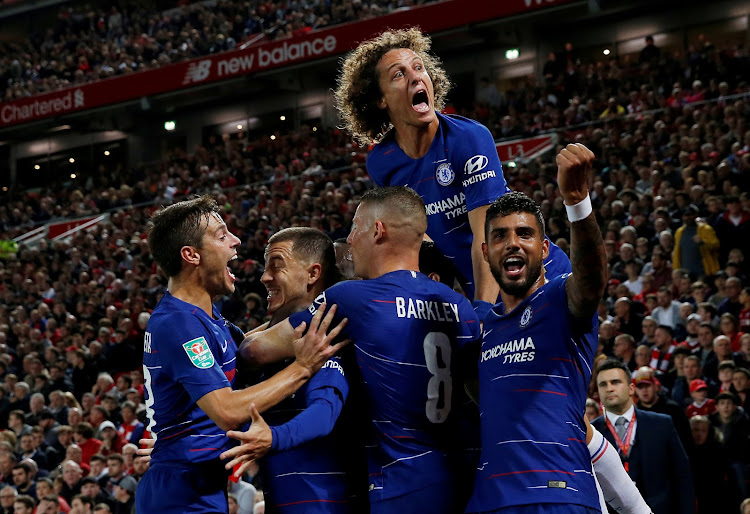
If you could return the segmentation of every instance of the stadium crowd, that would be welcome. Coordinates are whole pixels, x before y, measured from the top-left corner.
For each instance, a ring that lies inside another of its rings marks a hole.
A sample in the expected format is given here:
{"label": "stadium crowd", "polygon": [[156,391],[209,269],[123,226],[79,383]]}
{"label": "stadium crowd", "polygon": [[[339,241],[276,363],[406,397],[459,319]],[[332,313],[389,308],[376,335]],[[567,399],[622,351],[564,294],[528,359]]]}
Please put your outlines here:
{"label": "stadium crowd", "polygon": [[[591,194],[605,239],[611,278],[600,308],[599,363],[609,356],[621,359],[633,372],[638,407],[671,414],[690,459],[701,512],[725,512],[719,506],[735,509],[748,494],[745,483],[750,474],[750,293],[746,260],[750,247],[750,93],[747,82],[748,57],[739,49],[721,51],[703,40],[680,59],[651,49],[632,59],[581,62],[571,47],[549,59],[542,82],[531,80],[518,89],[500,94],[488,80],[481,83],[477,103],[458,112],[485,122],[499,139],[560,129],[560,142],[584,142],[597,156],[598,175]],[[372,186],[364,165],[367,149],[357,146],[343,130],[304,128],[272,139],[216,138],[192,152],[173,150],[159,166],[103,170],[84,185],[53,187],[35,194],[15,192],[0,200],[0,239],[9,239],[42,221],[108,211],[109,219],[66,240],[26,247],[0,261],[0,429],[0,507],[7,510],[14,502],[57,501],[62,511],[78,502],[105,503],[112,512],[127,512],[144,465],[132,457],[144,432],[143,376],[139,368],[144,326],[167,283],[151,259],[145,239],[148,217],[156,206],[193,193],[213,193],[224,208],[227,225],[243,242],[232,266],[238,292],[218,301],[223,316],[248,330],[265,319],[265,290],[261,282],[263,250],[271,234],[290,226],[313,226],[336,238],[346,236],[360,195]],[[563,204],[555,185],[555,164],[545,157],[504,170],[510,187],[530,194],[543,207],[550,239],[565,250],[569,236]],[[592,420],[601,413],[597,385],[591,384],[589,407]]]}
{"label": "stadium crowd", "polygon": [[6,101],[119,75],[147,70],[209,54],[232,50],[241,46],[302,35],[313,30],[385,14],[395,9],[425,3],[427,0],[374,0],[360,1],[342,0],[330,2],[304,1],[251,1],[217,0],[185,3],[178,9],[157,13],[138,2],[105,2],[94,7],[65,7],[60,9],[56,22],[51,27],[39,27],[26,42],[0,42],[0,101]]}

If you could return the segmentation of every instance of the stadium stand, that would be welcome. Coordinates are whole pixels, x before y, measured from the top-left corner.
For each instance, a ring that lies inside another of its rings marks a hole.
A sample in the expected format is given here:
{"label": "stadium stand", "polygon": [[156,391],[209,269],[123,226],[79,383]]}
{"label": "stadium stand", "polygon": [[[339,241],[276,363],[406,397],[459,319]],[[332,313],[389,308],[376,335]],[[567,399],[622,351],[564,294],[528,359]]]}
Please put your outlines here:
{"label": "stadium stand", "polygon": [[[736,508],[747,494],[749,455],[748,387],[740,376],[728,374],[720,356],[742,369],[750,368],[750,297],[747,260],[750,236],[750,60],[742,40],[715,45],[700,37],[681,51],[670,53],[649,49],[615,57],[584,58],[569,48],[553,53],[538,71],[500,90],[492,80],[477,81],[475,101],[467,104],[454,99],[446,110],[482,121],[499,141],[555,133],[559,144],[582,141],[599,158],[592,196],[607,248],[612,279],[602,305],[599,360],[624,354],[615,345],[615,335],[625,333],[648,348],[645,360],[634,349],[633,364],[649,366],[653,336],[642,321],[660,307],[660,286],[665,286],[679,309],[674,340],[697,356],[711,397],[728,391],[737,396],[740,410],[710,415],[708,438],[695,429],[688,453],[695,473],[700,512],[710,512],[714,501]],[[123,167],[121,162],[90,174],[82,184],[59,178],[38,190],[9,189],[0,195],[0,240],[9,241],[44,223],[106,213],[105,220],[64,240],[0,248],[0,425],[0,480],[11,481],[4,454],[16,460],[31,456],[43,473],[55,477],[74,437],[80,446],[91,446],[84,420],[98,432],[103,420],[113,420],[125,440],[145,417],[139,353],[146,320],[166,285],[144,242],[149,214],[159,206],[195,194],[213,193],[224,210],[227,225],[243,242],[240,259],[232,263],[238,292],[217,302],[223,315],[248,330],[264,321],[263,250],[270,235],[288,226],[312,226],[337,238],[346,236],[360,195],[373,186],[364,164],[367,152],[339,128],[304,125],[277,136],[243,134],[207,138],[197,149],[177,148],[163,154],[158,162]],[[288,37],[317,28],[387,12],[400,6],[392,2],[252,2],[192,3],[167,14],[132,8],[97,12],[66,7],[55,24],[22,43],[0,43],[0,72],[6,100],[230,49],[249,42]],[[553,152],[533,159],[504,162],[509,187],[526,192],[541,204],[548,223],[548,236],[564,249],[569,238],[563,204],[556,188]],[[701,262],[678,262],[683,217],[694,211],[705,230],[716,233],[720,248]],[[667,371],[655,373],[660,396],[675,399],[685,378],[684,357],[675,356]],[[107,440],[126,455],[127,473],[137,477],[145,471],[125,445]],[[94,475],[100,459],[88,455],[78,462]],[[725,353],[714,342],[714,334],[729,337],[731,349]],[[32,450],[19,446],[22,435],[35,434]],[[712,336],[699,339],[700,323],[707,323]],[[691,403],[690,393],[683,394],[682,410]],[[73,433],[59,427],[74,423]],[[599,401],[595,386],[589,396]]]}

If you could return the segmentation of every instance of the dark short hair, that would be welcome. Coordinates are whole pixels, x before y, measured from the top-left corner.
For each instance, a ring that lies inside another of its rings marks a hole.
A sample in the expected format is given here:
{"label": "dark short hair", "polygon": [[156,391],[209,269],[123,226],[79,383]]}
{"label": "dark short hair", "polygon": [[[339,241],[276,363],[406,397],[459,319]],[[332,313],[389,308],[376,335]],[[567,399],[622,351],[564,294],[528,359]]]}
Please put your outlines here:
{"label": "dark short hair", "polygon": [[736,363],[732,360],[724,360],[719,363],[718,367],[718,371],[720,371],[724,369],[730,369],[733,371],[737,369]]}
{"label": "dark short hair", "polygon": [[486,213],[485,228],[485,237],[488,238],[490,225],[491,221],[499,217],[504,217],[516,213],[528,213],[533,215],[536,219],[541,238],[544,238],[545,232],[545,223],[539,206],[529,197],[522,193],[513,191],[506,193],[491,204]]}
{"label": "dark short hair", "polygon": [[735,373],[739,372],[743,374],[749,379],[750,379],[750,370],[747,369],[743,367],[737,367],[739,368],[735,368],[734,371]]}
{"label": "dark short hair", "polygon": [[213,213],[219,214],[219,208],[214,199],[209,196],[205,195],[198,198],[177,203],[163,209],[152,216],[151,221],[151,229],[148,235],[148,242],[150,251],[155,261],[170,278],[179,274],[182,268],[181,248],[187,245],[202,249],[203,237],[210,221],[209,216]]}
{"label": "dark short hair", "polygon": [[428,275],[433,272],[438,274],[440,278],[440,282],[449,286],[453,287],[457,271],[452,262],[447,258],[443,254],[432,241],[423,241],[420,249],[419,258],[419,268],[422,273]]}
{"label": "dark short hair", "polygon": [[716,403],[718,404],[720,400],[725,399],[727,399],[731,401],[736,405],[740,405],[740,403],[739,399],[736,394],[733,393],[728,391],[725,391],[718,394],[715,399]]}
{"label": "dark short hair", "polygon": [[662,324],[657,327],[657,329],[661,329],[667,332],[672,336],[674,332],[673,328],[671,326]]}
{"label": "dark short hair", "polygon": [[627,378],[628,383],[631,381],[632,377],[631,371],[629,369],[624,363],[618,360],[614,359],[606,359],[598,368],[597,375],[603,371],[615,369],[619,369],[623,371]]}
{"label": "dark short hair", "polygon": [[308,264],[318,263],[321,265],[324,284],[326,288],[335,284],[339,279],[333,242],[330,237],[320,230],[308,227],[290,227],[275,233],[268,241],[268,245],[290,241],[292,242],[292,252],[296,258]]}

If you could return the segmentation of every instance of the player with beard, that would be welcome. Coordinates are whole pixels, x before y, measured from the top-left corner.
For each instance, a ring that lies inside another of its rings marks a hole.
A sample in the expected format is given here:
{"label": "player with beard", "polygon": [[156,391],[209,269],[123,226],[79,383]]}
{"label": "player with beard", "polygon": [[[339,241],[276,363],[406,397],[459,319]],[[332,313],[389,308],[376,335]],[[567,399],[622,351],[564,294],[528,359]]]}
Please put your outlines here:
{"label": "player with beard", "polygon": [[235,445],[226,435],[227,430],[238,428],[251,419],[251,402],[261,411],[289,396],[301,386],[335,354],[342,344],[330,345],[341,326],[324,335],[332,317],[315,316],[304,339],[299,337],[305,327],[298,327],[294,344],[295,361],[270,379],[245,390],[232,390],[236,368],[236,339],[245,335],[236,327],[222,318],[211,302],[215,296],[233,294],[235,280],[227,264],[236,257],[240,240],[229,231],[214,200],[206,196],[171,205],[154,215],[148,241],[153,258],[169,278],[168,290],[156,307],[148,322],[144,339],[143,367],[149,430],[156,440],[148,470],[139,483],[136,506],[138,512],[183,513],[187,511],[207,513],[226,512],[228,508],[226,492],[228,474],[219,458],[220,454]]}
{"label": "player with beard", "polygon": [[[597,307],[607,282],[606,256],[601,234],[591,207],[587,186],[595,155],[582,145],[568,145],[557,157],[559,186],[571,223],[571,251],[572,273],[547,280],[542,263],[549,253],[549,241],[545,239],[544,221],[538,206],[522,193],[508,193],[494,202],[487,211],[483,253],[499,286],[502,302],[495,306],[485,320],[478,370],[481,420],[482,451],[473,494],[466,512],[561,513],[587,513],[602,512],[586,441],[585,402],[597,340],[598,324]],[[649,511],[643,502],[640,512]]]}

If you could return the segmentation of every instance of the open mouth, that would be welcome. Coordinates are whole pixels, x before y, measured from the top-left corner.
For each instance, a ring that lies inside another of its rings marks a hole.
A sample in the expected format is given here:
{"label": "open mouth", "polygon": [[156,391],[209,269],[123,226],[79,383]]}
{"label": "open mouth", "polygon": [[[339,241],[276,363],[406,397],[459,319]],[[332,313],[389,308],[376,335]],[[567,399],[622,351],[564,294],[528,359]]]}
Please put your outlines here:
{"label": "open mouth", "polygon": [[236,281],[236,277],[235,276],[230,269],[231,262],[238,259],[238,255],[236,254],[228,261],[227,265],[226,270],[229,277],[232,282]]}
{"label": "open mouth", "polygon": [[415,111],[422,113],[429,111],[429,99],[426,90],[419,90],[413,95],[412,100],[412,106]]}
{"label": "open mouth", "polygon": [[512,277],[516,277],[521,275],[525,267],[525,263],[524,259],[518,256],[511,256],[506,259],[503,263],[503,267],[505,271],[507,276]]}

